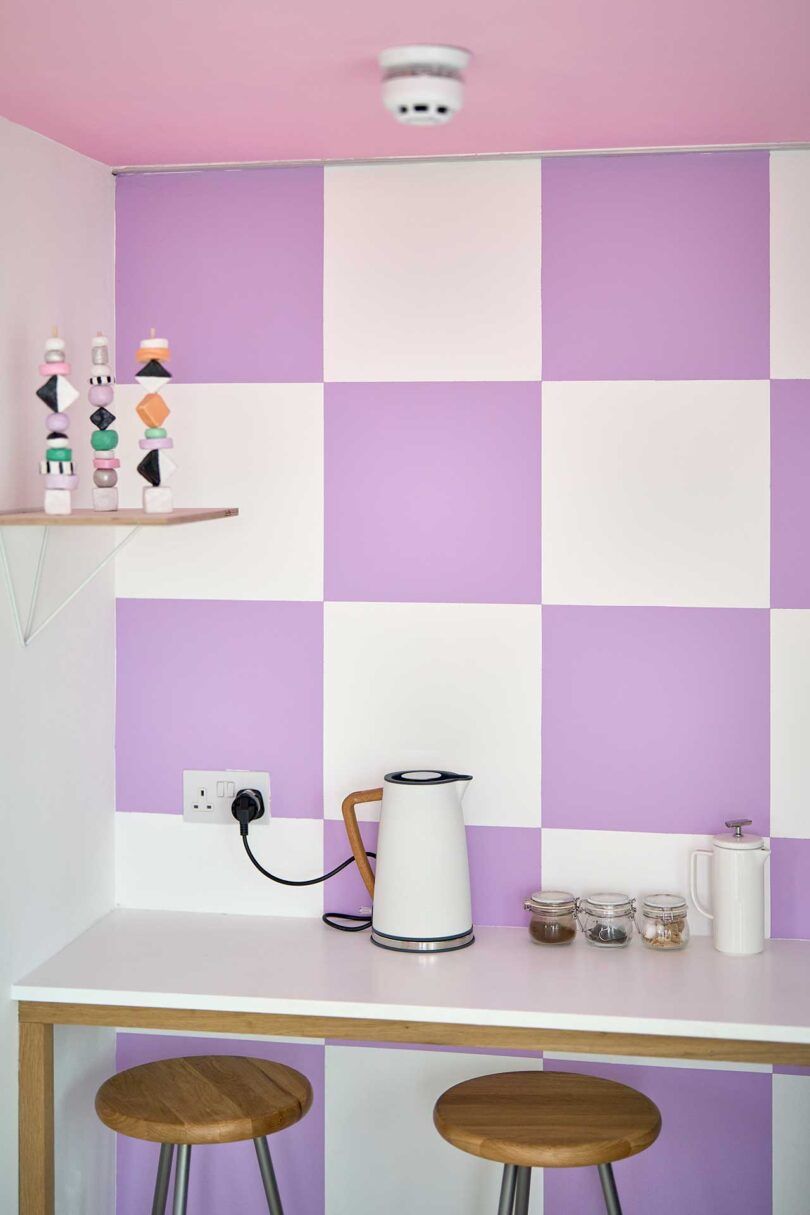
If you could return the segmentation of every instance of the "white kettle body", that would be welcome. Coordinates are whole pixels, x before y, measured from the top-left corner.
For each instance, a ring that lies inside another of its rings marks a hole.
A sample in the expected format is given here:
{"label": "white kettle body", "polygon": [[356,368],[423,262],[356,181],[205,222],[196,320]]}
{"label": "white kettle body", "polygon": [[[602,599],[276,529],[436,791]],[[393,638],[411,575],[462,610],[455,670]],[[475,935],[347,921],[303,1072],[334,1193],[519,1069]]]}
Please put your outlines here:
{"label": "white kettle body", "polygon": [[[765,867],[770,855],[761,836],[743,833],[743,827],[750,825],[751,820],[728,820],[725,825],[733,830],[733,834],[720,834],[714,837],[712,851],[698,850],[691,853],[691,894],[698,911],[712,920],[714,947],[721,952],[734,955],[753,955],[763,951],[765,939]],[[711,857],[712,911],[703,906],[697,894],[697,865],[699,856]]]}
{"label": "white kettle body", "polygon": [[[351,795],[344,801],[343,813],[355,857],[373,900],[371,942],[384,948],[412,952],[439,952],[459,949],[474,943],[468,859],[462,800],[472,777],[446,771],[411,771],[387,773],[384,788]],[[354,810],[355,801],[372,800],[382,797],[375,875],[366,880],[370,870],[360,841]]]}

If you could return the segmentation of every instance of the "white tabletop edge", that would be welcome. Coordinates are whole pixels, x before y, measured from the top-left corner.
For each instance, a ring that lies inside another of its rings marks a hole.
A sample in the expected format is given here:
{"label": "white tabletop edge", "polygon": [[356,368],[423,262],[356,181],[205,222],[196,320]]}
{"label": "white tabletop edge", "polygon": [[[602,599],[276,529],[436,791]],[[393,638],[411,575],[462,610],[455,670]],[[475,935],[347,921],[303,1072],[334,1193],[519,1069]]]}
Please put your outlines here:
{"label": "white tabletop edge", "polygon": [[708,938],[695,939],[686,951],[665,958],[635,943],[625,951],[594,950],[580,942],[565,951],[532,945],[526,932],[515,928],[478,929],[478,943],[468,950],[423,959],[372,948],[366,938],[331,931],[316,920],[125,909],[110,912],[11,988],[12,999],[27,1002],[419,1022],[506,1028],[627,1034],[810,1045],[810,942],[773,941],[756,958],[730,959],[714,951]]}

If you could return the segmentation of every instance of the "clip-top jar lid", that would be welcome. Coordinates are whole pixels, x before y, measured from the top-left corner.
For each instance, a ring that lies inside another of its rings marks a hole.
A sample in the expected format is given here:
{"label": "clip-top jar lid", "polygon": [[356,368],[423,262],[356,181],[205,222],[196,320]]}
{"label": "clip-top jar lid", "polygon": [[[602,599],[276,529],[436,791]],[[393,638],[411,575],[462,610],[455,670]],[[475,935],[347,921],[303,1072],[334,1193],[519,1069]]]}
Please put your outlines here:
{"label": "clip-top jar lid", "polygon": [[541,891],[533,893],[524,903],[524,908],[533,912],[559,914],[566,914],[575,911],[577,901],[575,896],[569,892],[557,891]]}
{"label": "clip-top jar lid", "polygon": [[581,897],[580,908],[583,912],[599,917],[604,916],[622,916],[632,913],[634,905],[631,897],[622,893],[597,893]]}
{"label": "clip-top jar lid", "polygon": [[661,919],[666,921],[674,919],[682,919],[687,915],[688,907],[686,900],[682,896],[663,893],[644,896],[641,903],[641,910],[644,917]]}

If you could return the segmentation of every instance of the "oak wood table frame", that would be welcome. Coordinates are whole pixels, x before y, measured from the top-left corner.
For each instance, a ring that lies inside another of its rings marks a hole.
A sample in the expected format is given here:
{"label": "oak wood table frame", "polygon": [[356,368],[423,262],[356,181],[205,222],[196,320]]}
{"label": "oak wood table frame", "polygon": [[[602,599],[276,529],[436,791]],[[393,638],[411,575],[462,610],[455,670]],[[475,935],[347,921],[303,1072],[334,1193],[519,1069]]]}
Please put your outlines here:
{"label": "oak wood table frame", "polygon": [[492,1026],[354,1017],[334,1017],[77,1003],[23,1001],[19,1003],[19,1091],[20,1215],[55,1215],[54,1178],[53,1032],[54,1024],[153,1030],[195,1031],[216,1034],[283,1036],[540,1051],[786,1065],[810,1067],[810,1044],[678,1036],[529,1028],[521,1026]]}

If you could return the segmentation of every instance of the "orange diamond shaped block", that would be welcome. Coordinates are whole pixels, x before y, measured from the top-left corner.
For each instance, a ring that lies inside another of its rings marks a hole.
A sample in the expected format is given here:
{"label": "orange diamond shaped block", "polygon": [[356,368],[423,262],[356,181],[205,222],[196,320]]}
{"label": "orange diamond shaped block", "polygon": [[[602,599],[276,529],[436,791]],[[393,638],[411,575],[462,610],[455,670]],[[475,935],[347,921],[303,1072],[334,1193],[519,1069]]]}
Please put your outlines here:
{"label": "orange diamond shaped block", "polygon": [[145,396],[135,409],[139,417],[149,428],[161,427],[170,412],[160,394],[152,393]]}

